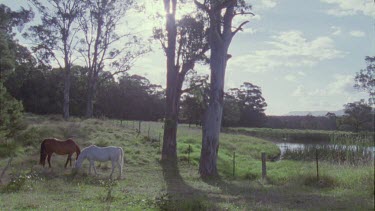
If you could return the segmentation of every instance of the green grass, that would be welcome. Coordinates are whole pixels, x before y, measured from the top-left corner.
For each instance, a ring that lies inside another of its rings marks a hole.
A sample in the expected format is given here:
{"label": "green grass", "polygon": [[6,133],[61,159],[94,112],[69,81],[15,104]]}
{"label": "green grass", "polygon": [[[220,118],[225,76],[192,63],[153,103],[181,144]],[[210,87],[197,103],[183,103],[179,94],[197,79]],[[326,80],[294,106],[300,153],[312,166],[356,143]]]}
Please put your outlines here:
{"label": "green grass", "polygon": [[[374,201],[374,165],[338,165],[325,162],[320,163],[320,181],[315,181],[316,170],[314,162],[286,160],[271,162],[280,152],[276,145],[262,139],[243,135],[221,134],[218,164],[220,178],[207,181],[200,179],[198,169],[201,144],[201,130],[195,127],[190,128],[185,125],[179,125],[178,136],[178,172],[160,164],[160,142],[163,130],[162,123],[152,122],[142,122],[140,135],[136,131],[138,124],[129,121],[103,120],[94,119],[82,120],[75,118],[69,121],[63,121],[57,116],[43,116],[29,115],[26,120],[29,126],[18,134],[10,143],[16,143],[19,149],[14,151],[16,155],[11,166],[2,179],[3,183],[0,187],[0,210],[26,209],[49,210],[53,209],[84,210],[197,210],[272,210],[276,209],[295,210],[345,209],[352,210],[372,209]],[[114,145],[123,147],[125,155],[125,166],[122,180],[109,181],[110,163],[97,164],[99,176],[87,175],[88,161],[83,162],[83,170],[74,175],[71,168],[64,169],[65,156],[52,156],[52,169],[44,168],[38,165],[40,142],[46,135],[62,139],[72,137],[82,147],[94,144],[103,146]],[[260,156],[261,152],[266,152],[269,159],[267,163],[267,180],[261,180],[261,165]],[[0,171],[5,166],[8,159],[4,156],[0,161]],[[236,152],[236,162],[235,175],[233,178],[233,156]],[[6,146],[0,146],[0,151],[6,149]]]}

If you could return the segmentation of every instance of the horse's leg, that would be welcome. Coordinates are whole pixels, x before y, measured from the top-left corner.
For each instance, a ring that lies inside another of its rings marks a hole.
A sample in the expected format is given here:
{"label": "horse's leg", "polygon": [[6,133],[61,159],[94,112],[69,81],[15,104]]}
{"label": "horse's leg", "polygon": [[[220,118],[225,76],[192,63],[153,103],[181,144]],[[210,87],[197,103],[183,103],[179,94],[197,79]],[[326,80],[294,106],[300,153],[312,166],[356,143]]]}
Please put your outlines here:
{"label": "horse's leg", "polygon": [[111,163],[112,161],[112,170],[110,175],[110,179],[112,179],[112,177],[114,170],[116,164],[115,161],[112,160]]}
{"label": "horse's leg", "polygon": [[91,175],[91,168],[92,164],[91,160],[89,160],[90,164],[89,165],[89,175]]}
{"label": "horse's leg", "polygon": [[121,161],[119,160],[118,159],[117,163],[119,170],[119,179],[123,178],[122,177],[122,170]]}
{"label": "horse's leg", "polygon": [[96,176],[97,174],[97,173],[95,165],[94,160],[90,160],[90,175],[91,173],[91,165],[93,168]]}
{"label": "horse's leg", "polygon": [[72,157],[73,153],[72,153],[69,155],[70,167],[72,166]]}
{"label": "horse's leg", "polygon": [[64,167],[66,168],[68,163],[71,158],[71,154],[68,154],[67,160]]}
{"label": "horse's leg", "polygon": [[49,166],[50,169],[51,167],[51,163],[50,162],[52,154],[53,153],[49,153],[47,158]]}

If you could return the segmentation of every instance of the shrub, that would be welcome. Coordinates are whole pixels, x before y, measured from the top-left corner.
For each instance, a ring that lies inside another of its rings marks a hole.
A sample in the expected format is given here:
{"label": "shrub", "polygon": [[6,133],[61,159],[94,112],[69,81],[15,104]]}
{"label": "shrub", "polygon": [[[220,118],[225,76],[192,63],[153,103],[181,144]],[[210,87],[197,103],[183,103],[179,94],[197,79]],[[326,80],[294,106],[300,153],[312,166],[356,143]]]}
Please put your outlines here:
{"label": "shrub", "polygon": [[0,137],[0,143],[4,138],[8,138],[14,135],[21,127],[22,126],[21,121],[22,114],[23,108],[22,104],[11,96],[7,91],[2,82],[0,82]]}
{"label": "shrub", "polygon": [[27,173],[23,173],[17,174],[12,177],[10,182],[0,191],[6,193],[18,192],[22,190],[32,190],[34,185],[36,181],[40,180],[44,180],[39,175],[34,172],[31,172]]}

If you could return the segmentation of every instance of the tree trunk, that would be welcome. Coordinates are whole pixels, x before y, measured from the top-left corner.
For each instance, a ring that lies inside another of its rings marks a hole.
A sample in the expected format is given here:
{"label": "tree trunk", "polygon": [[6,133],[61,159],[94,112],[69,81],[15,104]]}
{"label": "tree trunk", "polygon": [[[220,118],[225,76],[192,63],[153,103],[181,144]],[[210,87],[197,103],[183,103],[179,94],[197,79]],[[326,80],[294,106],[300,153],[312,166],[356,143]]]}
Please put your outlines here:
{"label": "tree trunk", "polygon": [[217,161],[219,145],[219,135],[221,126],[223,106],[224,86],[224,81],[225,71],[227,59],[227,49],[222,45],[216,48],[212,48],[211,53],[211,58],[210,65],[211,73],[210,98],[209,105],[206,112],[204,119],[202,130],[203,133],[202,138],[202,145],[200,163],[199,170],[201,177],[214,177],[218,175],[217,168]]}
{"label": "tree trunk", "polygon": [[166,100],[166,108],[164,128],[163,144],[162,155],[162,160],[177,160],[177,146],[176,142],[178,111],[179,93],[177,89],[178,77],[178,68],[175,64],[175,58],[176,38],[177,32],[174,14],[174,12],[171,14],[167,14],[167,22],[166,26],[168,34],[168,46],[166,50],[167,58],[167,77]]}
{"label": "tree trunk", "polygon": [[66,120],[68,120],[70,116],[69,108],[70,100],[70,82],[71,82],[70,78],[71,68],[66,55],[65,64],[65,68],[64,81],[64,85],[63,98],[64,96],[63,103],[63,118]]}
{"label": "tree trunk", "polygon": [[93,115],[93,83],[92,78],[90,81],[89,79],[87,94],[86,111],[85,117],[87,118],[91,118]]}
{"label": "tree trunk", "polygon": [[69,111],[70,97],[69,92],[70,94],[70,72],[66,72],[65,74],[64,89],[64,93],[63,110],[63,117],[65,120],[69,119]]}
{"label": "tree trunk", "polygon": [[[177,94],[175,87],[176,80],[169,79],[167,83],[166,109],[165,117],[164,130],[163,142],[162,155],[162,160],[174,160],[177,158],[176,145],[177,123],[178,109],[176,104],[176,100]],[[168,78],[173,78],[174,76],[175,75],[170,73]]]}
{"label": "tree trunk", "polygon": [[88,85],[87,99],[86,106],[86,118],[93,118],[94,104],[96,94],[98,78],[98,72],[100,71],[96,71],[92,76],[90,80],[89,78]]}

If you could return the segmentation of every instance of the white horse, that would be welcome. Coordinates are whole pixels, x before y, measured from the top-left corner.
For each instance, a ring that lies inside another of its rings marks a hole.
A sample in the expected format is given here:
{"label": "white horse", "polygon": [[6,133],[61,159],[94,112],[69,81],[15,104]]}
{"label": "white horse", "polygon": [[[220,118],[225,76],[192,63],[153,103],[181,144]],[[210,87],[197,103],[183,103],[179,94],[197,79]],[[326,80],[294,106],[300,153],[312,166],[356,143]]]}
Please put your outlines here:
{"label": "white horse", "polygon": [[121,179],[124,160],[123,162],[123,154],[124,156],[123,149],[120,147],[111,146],[105,147],[99,147],[95,145],[91,145],[83,149],[80,154],[76,162],[75,167],[78,171],[82,166],[82,162],[86,159],[88,159],[90,163],[89,168],[89,174],[91,174],[91,166],[93,166],[94,171],[97,176],[96,166],[95,168],[94,161],[106,162],[104,161],[111,161],[112,163],[112,170],[110,176],[112,179],[112,175],[116,166],[119,168],[119,178]]}

